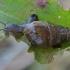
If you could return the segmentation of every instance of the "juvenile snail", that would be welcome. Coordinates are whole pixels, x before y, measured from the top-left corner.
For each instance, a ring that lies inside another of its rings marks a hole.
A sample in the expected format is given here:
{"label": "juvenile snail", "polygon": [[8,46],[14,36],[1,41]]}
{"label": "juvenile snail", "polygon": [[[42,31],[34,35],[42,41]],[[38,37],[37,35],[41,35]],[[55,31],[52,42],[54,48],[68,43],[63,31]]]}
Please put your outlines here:
{"label": "juvenile snail", "polygon": [[29,19],[25,22],[25,24],[18,25],[16,24],[4,24],[7,26],[3,29],[6,33],[11,34],[12,34],[16,37],[14,38],[18,38],[24,35],[28,38],[27,39],[31,42],[31,46],[32,45],[40,47],[53,46],[56,48],[58,47],[54,45],[60,45],[62,43],[69,42],[70,40],[70,28],[65,27],[57,25],[54,25],[54,24],[41,21],[39,21],[38,16],[36,14],[32,14]]}

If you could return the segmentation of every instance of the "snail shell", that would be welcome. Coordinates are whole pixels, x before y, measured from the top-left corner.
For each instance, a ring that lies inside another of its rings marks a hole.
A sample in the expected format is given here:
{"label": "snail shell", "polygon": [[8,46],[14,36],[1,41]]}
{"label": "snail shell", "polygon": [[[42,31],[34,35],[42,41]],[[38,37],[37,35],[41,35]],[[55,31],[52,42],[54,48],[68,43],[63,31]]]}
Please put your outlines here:
{"label": "snail shell", "polygon": [[35,46],[44,47],[48,46],[53,45],[64,43],[70,41],[70,29],[66,27],[61,26],[52,24],[50,23],[39,21],[35,21],[33,22],[25,28],[23,33],[25,34],[27,38],[31,43],[31,44]]}

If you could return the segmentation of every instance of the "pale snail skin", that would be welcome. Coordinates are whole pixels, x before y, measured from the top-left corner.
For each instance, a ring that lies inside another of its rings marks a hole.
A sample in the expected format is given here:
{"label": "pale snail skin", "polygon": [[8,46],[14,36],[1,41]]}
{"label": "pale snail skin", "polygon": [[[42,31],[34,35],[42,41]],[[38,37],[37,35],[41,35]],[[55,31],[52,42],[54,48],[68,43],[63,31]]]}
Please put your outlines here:
{"label": "pale snail skin", "polygon": [[37,15],[36,14],[32,14],[26,21],[24,24],[4,24],[7,26],[3,29],[6,30],[16,32],[23,32],[23,31],[25,28],[26,27],[28,26],[26,25],[34,21],[38,21],[39,20]]}
{"label": "pale snail skin", "polygon": [[4,27],[6,28],[2,29],[4,31],[5,35],[9,35],[9,34],[13,35],[16,39],[21,37],[25,34],[23,32],[25,28],[26,28],[28,24],[34,21],[38,21],[39,20],[37,15],[36,14],[32,14],[26,21],[24,24],[6,24],[2,22],[0,23],[2,23],[6,26]]}
{"label": "pale snail skin", "polygon": [[70,28],[65,27],[57,25],[54,25],[54,24],[41,21],[32,21],[34,22],[30,23],[30,25],[25,28],[24,33],[29,41],[30,41],[32,45],[42,47],[40,46],[45,47],[53,45],[61,44],[67,42],[69,42],[70,40]]}

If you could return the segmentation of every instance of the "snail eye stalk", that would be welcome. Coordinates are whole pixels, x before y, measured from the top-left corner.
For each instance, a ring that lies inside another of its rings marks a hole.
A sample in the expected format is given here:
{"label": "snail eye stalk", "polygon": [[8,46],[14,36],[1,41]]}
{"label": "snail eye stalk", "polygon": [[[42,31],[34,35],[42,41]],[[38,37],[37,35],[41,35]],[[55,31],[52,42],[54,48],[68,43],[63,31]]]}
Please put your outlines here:
{"label": "snail eye stalk", "polygon": [[39,21],[38,15],[37,14],[33,14],[30,16],[31,17],[27,19],[26,24],[29,24],[34,21]]}
{"label": "snail eye stalk", "polygon": [[39,21],[38,16],[39,15],[33,14],[30,16],[32,17],[34,21]]}

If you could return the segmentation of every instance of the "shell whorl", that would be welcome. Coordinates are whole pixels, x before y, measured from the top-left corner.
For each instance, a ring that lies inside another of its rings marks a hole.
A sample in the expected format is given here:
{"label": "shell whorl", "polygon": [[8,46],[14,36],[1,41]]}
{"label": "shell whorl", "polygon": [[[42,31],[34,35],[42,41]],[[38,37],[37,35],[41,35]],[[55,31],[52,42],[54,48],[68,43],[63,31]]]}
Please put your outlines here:
{"label": "shell whorl", "polygon": [[35,21],[31,23],[30,26],[26,27],[24,31],[25,36],[26,34],[27,39],[29,39],[29,41],[30,41],[32,45],[41,46],[47,46],[59,44],[64,43],[70,41],[70,29],[66,27],[61,26],[52,24],[53,23],[49,23],[40,21]]}

